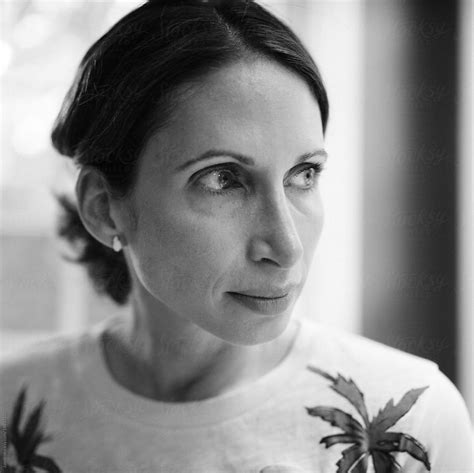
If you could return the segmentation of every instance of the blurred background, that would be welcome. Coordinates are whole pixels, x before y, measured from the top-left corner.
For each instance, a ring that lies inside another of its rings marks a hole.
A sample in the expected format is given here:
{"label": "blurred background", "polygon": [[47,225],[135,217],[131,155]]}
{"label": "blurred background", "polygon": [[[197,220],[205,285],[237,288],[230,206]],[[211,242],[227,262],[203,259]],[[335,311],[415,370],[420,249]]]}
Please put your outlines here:
{"label": "blurred background", "polygon": [[[472,234],[472,1],[394,0],[268,0],[260,2],[291,26],[311,52],[321,70],[329,95],[331,114],[325,143],[330,157],[320,183],[326,211],[325,226],[305,289],[295,309],[298,316],[311,318],[435,361],[461,392],[473,417]],[[82,268],[60,258],[66,249],[54,234],[57,210],[52,191],[73,190],[76,174],[68,160],[55,154],[50,143],[51,126],[79,62],[88,47],[123,15],[141,3],[133,0],[86,1],[2,0],[0,52],[1,97],[1,188],[0,239],[1,277],[0,355],[59,332],[77,332],[114,313],[128,311],[95,294]]]}

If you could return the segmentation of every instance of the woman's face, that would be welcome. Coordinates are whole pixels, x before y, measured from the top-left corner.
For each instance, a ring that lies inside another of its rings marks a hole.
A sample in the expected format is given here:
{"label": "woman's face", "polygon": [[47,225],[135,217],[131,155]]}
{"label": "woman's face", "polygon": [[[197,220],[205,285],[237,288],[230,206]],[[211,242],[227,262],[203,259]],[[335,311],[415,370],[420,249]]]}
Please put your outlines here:
{"label": "woman's face", "polygon": [[[151,314],[166,311],[166,315],[186,319],[229,343],[248,345],[269,341],[285,329],[296,301],[303,287],[323,223],[323,211],[316,172],[311,168],[325,162],[322,125],[319,108],[306,83],[274,62],[259,61],[254,63],[238,63],[213,73],[176,109],[173,121],[149,140],[140,158],[139,173],[131,202],[136,224],[124,231],[127,243],[125,250],[138,291]],[[244,293],[268,298],[288,293],[287,298],[265,302],[257,298],[234,295],[230,293]]]}

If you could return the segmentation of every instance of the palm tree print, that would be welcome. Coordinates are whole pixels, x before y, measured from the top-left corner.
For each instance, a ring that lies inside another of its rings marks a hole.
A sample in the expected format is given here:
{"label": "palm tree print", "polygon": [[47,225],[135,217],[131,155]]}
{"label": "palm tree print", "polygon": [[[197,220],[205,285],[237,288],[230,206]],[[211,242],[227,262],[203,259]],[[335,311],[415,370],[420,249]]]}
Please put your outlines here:
{"label": "palm tree print", "polygon": [[26,420],[26,424],[23,429],[19,427],[22,419],[26,395],[26,386],[23,386],[20,391],[16,399],[12,415],[6,427],[1,426],[5,436],[0,454],[0,464],[4,473],[35,473],[39,471],[53,473],[62,473],[55,461],[36,452],[40,444],[50,441],[53,438],[42,431],[40,426],[42,413],[46,402],[43,400],[32,410]]}
{"label": "palm tree print", "polygon": [[325,406],[305,407],[309,415],[318,417],[343,430],[343,433],[326,436],[319,441],[327,448],[336,444],[354,444],[342,451],[342,456],[336,464],[338,468],[336,473],[367,473],[369,458],[371,456],[376,473],[390,473],[400,469],[400,466],[393,456],[391,452],[405,452],[424,464],[427,470],[431,470],[428,454],[424,446],[417,440],[408,434],[397,432],[386,432],[391,427],[410,410],[419,397],[429,386],[408,390],[395,406],[392,397],[378,413],[370,422],[363,394],[351,378],[347,379],[340,375],[336,378],[316,367],[308,365],[307,369],[322,376],[332,382],[331,389],[348,400],[352,404],[363,419],[364,427],[349,414],[337,408]]}

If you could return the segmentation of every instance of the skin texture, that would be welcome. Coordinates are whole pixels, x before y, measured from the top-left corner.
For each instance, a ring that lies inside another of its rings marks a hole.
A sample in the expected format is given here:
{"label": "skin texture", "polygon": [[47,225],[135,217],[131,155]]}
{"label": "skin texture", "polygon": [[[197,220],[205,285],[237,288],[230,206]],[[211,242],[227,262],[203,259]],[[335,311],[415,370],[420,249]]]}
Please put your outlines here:
{"label": "skin texture", "polygon": [[[302,170],[308,165],[294,163],[298,156],[325,147],[319,106],[304,81],[275,62],[257,59],[232,64],[209,75],[183,99],[170,123],[150,138],[140,157],[138,178],[132,194],[125,201],[112,199],[98,173],[90,169],[81,171],[76,187],[81,217],[88,230],[102,243],[111,247],[114,234],[120,234],[133,282],[132,299],[133,314],[127,327],[105,334],[104,354],[109,370],[117,382],[131,391],[156,400],[181,402],[209,398],[252,382],[278,365],[293,343],[296,327],[291,318],[293,307],[303,287],[323,225],[323,211],[317,178]],[[295,284],[290,307],[280,314],[266,316],[241,306],[227,292],[253,291],[259,293],[270,287],[280,288],[287,284]],[[174,168],[210,149],[229,150],[252,157],[256,165],[242,164],[232,157],[221,156],[197,163],[179,173]],[[232,164],[224,173],[197,177],[197,173],[223,163]],[[207,188],[228,191],[221,195],[208,194],[198,183]],[[305,163],[324,163],[325,157],[317,156],[306,159]],[[313,186],[312,192],[301,190]]]}

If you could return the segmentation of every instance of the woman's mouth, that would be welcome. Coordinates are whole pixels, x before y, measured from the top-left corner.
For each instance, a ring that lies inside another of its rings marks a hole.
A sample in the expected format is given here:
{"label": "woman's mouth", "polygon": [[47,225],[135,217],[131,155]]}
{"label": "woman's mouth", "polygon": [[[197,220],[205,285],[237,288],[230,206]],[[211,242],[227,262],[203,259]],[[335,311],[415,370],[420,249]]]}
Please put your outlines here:
{"label": "woman's mouth", "polygon": [[265,315],[276,315],[281,313],[288,309],[292,301],[291,292],[288,293],[283,296],[270,298],[266,297],[246,295],[238,293],[229,292],[231,297],[240,304],[253,311]]}

